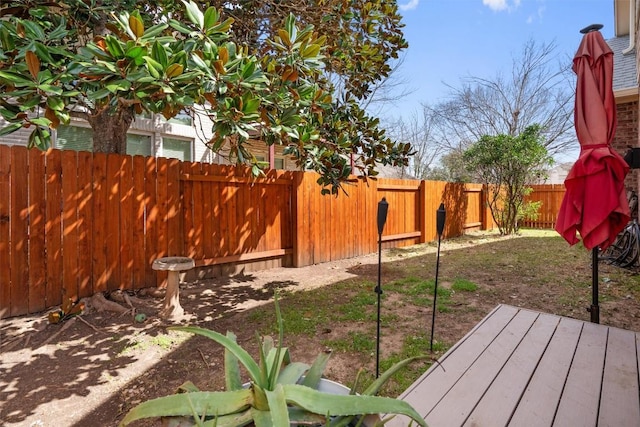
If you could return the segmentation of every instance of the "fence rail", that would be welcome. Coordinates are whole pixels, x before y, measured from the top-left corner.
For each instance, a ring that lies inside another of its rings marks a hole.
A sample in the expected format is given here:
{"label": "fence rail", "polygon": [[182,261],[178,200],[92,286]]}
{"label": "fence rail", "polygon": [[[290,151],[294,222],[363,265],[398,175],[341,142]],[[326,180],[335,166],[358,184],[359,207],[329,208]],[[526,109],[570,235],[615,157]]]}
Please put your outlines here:
{"label": "fence rail", "polygon": [[0,145],[0,266],[0,318],[38,312],[61,303],[63,298],[80,298],[104,291],[158,286],[164,282],[167,273],[152,270],[152,262],[162,256],[188,256],[194,258],[201,274],[219,275],[233,270],[239,264],[251,263],[254,269],[282,266],[296,267],[372,253],[377,249],[376,215],[378,202],[384,197],[389,203],[388,219],[383,235],[383,247],[394,247],[431,241],[436,238],[436,211],[441,202],[447,207],[446,237],[457,236],[469,230],[494,228],[481,185],[394,179],[363,180],[354,178],[345,186],[346,194],[335,197],[321,195],[316,174],[307,172],[269,171],[264,178],[254,179],[247,168],[179,161],[173,159],[55,150],[43,152],[22,147]]}

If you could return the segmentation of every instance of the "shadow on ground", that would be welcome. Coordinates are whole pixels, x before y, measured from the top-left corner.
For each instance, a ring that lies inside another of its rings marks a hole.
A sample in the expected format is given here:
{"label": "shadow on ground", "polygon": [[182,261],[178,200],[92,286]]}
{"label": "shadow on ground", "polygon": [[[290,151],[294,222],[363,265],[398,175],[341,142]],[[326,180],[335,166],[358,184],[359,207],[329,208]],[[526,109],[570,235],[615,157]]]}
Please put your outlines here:
{"label": "shadow on ground", "polygon": [[[167,348],[175,344],[172,338],[166,338],[166,323],[155,317],[162,304],[162,299],[132,297],[137,313],[146,313],[147,322],[135,323],[132,313],[98,312],[90,310],[79,318],[72,318],[60,324],[48,324],[46,312],[35,315],[3,320],[0,330],[0,371],[0,417],[3,425],[54,425],[51,420],[69,420],[100,404],[93,395],[104,397],[116,392],[135,376],[147,370],[161,359]],[[261,283],[255,275],[240,274],[235,276],[181,285],[180,298],[182,306],[190,316],[189,323],[195,324],[213,321],[223,316],[228,316],[272,299],[275,290],[296,287],[297,281],[277,280]],[[96,425],[97,418],[89,416],[85,421],[79,421],[76,425]]]}

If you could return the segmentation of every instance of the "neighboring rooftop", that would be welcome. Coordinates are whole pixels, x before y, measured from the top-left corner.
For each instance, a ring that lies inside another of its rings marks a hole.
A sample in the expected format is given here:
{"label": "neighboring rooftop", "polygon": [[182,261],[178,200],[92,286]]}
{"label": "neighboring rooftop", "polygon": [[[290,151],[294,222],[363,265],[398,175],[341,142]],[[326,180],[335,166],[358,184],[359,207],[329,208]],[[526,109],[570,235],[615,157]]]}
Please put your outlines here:
{"label": "neighboring rooftop", "polygon": [[637,67],[636,62],[635,49],[628,53],[622,55],[622,52],[629,47],[629,35],[608,39],[607,42],[614,53],[614,64],[613,87],[613,91],[638,87],[637,78]]}

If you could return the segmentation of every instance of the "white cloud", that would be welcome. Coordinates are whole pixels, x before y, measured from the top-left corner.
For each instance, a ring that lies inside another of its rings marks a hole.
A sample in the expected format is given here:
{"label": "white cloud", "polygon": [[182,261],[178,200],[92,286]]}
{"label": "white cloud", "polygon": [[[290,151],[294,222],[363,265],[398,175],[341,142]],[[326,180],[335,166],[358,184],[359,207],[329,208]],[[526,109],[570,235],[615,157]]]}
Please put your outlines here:
{"label": "white cloud", "polygon": [[543,5],[538,8],[538,18],[541,19],[543,18],[544,13],[546,9],[546,7],[547,6]]}
{"label": "white cloud", "polygon": [[530,24],[537,20],[542,21],[546,7],[544,4],[542,6],[538,7],[536,14],[532,14],[528,16],[527,20],[527,24]]}
{"label": "white cloud", "polygon": [[508,7],[507,6],[506,0],[483,0],[483,5],[487,6],[491,9],[495,11],[499,11],[504,10]]}
{"label": "white cloud", "polygon": [[483,5],[487,6],[494,11],[511,10],[520,7],[521,0],[482,0]]}
{"label": "white cloud", "polygon": [[401,11],[405,11],[412,10],[416,9],[419,3],[419,0],[409,0],[409,2],[405,4],[401,4],[398,6]]}

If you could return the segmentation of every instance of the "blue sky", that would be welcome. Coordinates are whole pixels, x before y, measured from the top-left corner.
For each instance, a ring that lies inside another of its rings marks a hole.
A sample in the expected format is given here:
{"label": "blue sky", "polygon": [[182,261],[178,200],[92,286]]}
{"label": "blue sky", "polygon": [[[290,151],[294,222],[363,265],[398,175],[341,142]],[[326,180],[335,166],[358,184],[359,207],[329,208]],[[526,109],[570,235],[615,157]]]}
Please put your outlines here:
{"label": "blue sky", "polygon": [[559,54],[565,54],[570,62],[581,40],[580,29],[592,23],[600,23],[605,26],[601,31],[606,40],[614,36],[613,0],[399,0],[398,4],[405,24],[404,33],[409,44],[400,73],[413,92],[402,100],[390,115],[408,116],[420,110],[421,103],[435,103],[445,99],[449,90],[443,82],[456,87],[464,76],[492,77],[501,71],[510,72],[512,58],[519,55],[525,43],[531,39],[541,43],[557,42]]}

